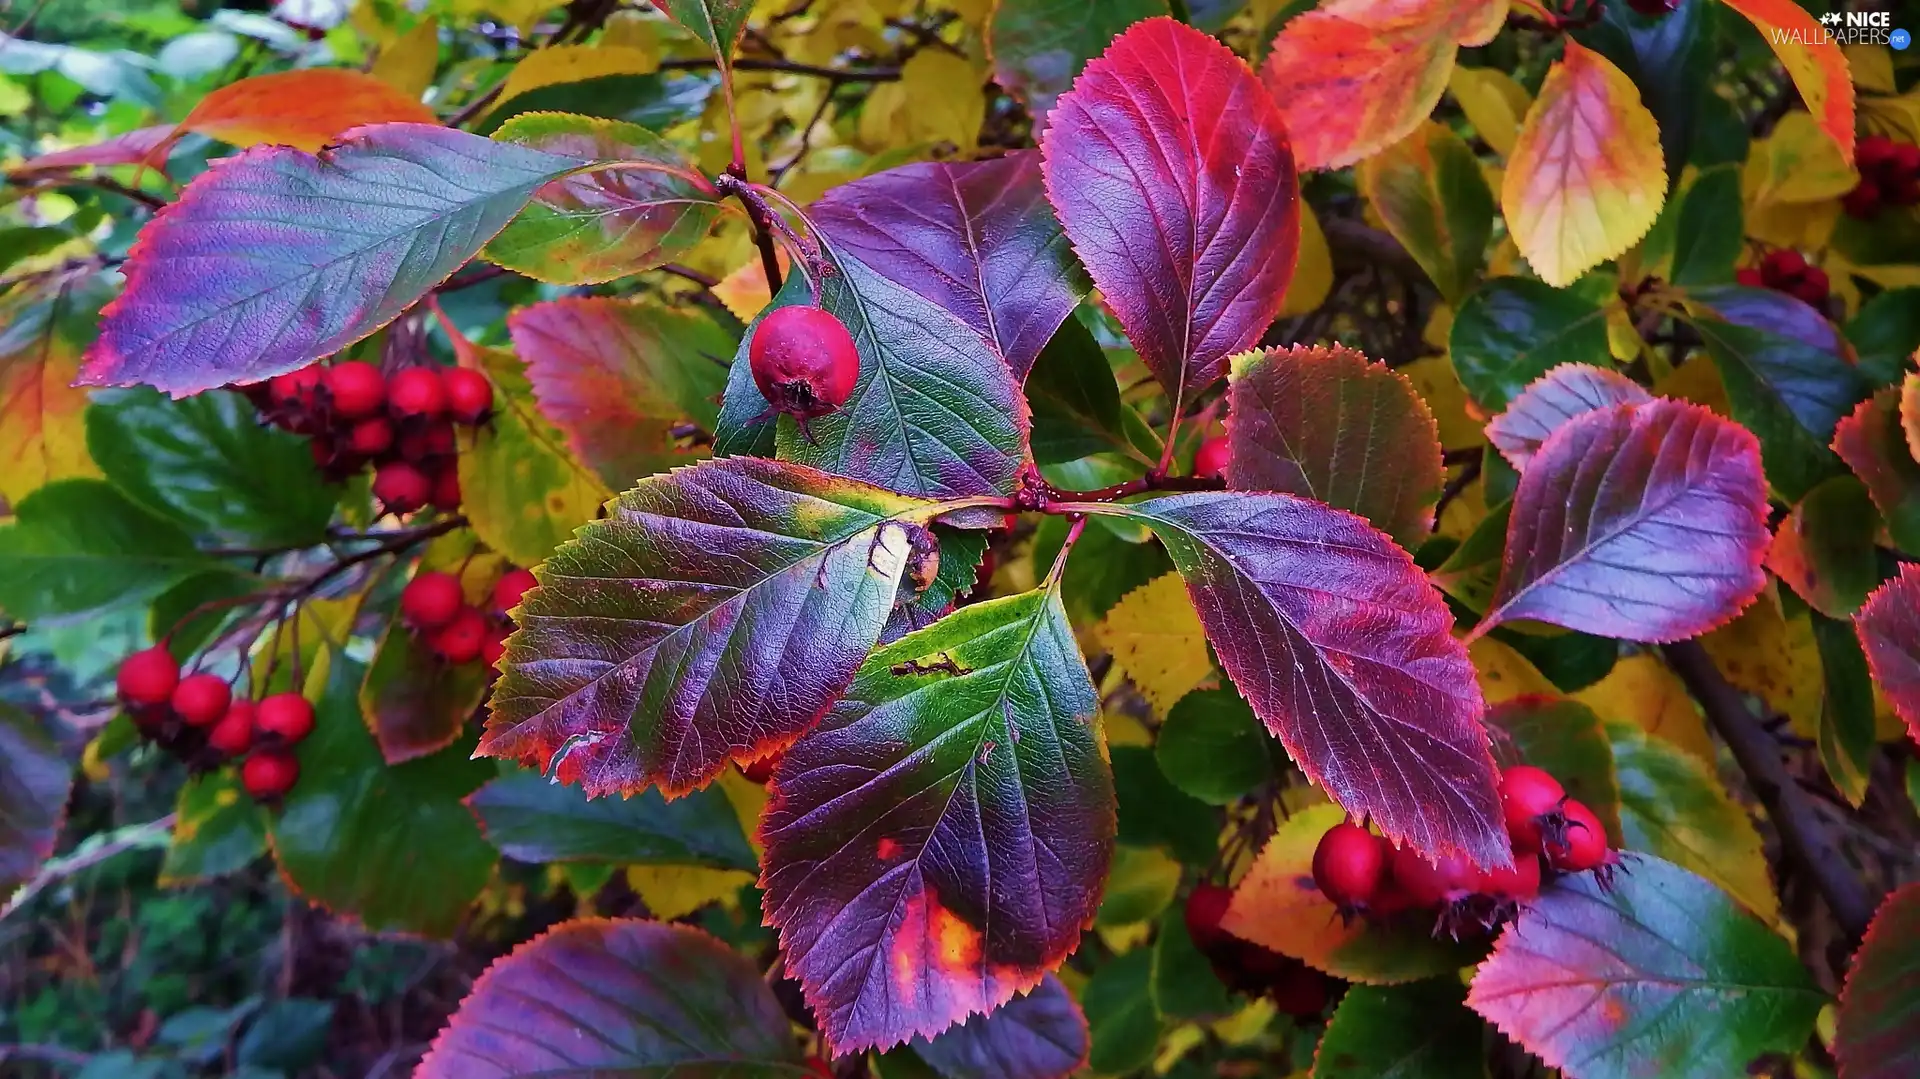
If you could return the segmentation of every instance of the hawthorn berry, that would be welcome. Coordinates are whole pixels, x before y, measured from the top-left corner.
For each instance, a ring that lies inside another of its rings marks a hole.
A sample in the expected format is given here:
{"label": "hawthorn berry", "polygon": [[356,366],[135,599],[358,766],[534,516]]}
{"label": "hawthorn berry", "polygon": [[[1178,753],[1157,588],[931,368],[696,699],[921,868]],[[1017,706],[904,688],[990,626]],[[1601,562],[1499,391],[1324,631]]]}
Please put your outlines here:
{"label": "hawthorn berry", "polygon": [[243,698],[232,702],[225,714],[209,731],[207,743],[210,747],[228,757],[236,757],[246,752],[253,743],[256,708],[252,701]]}
{"label": "hawthorn berry", "polygon": [[[362,458],[374,458],[384,453],[393,445],[394,433],[392,424],[387,418],[375,416],[357,421],[348,429],[344,445],[349,452]],[[313,445],[317,446],[321,443],[317,439]]]}
{"label": "hawthorn berry", "polygon": [[355,420],[373,416],[385,405],[387,391],[386,380],[377,367],[362,361],[348,361],[335,364],[325,370],[323,381],[334,415],[342,419]]}
{"label": "hawthorn berry", "polygon": [[836,410],[849,399],[859,374],[859,356],[851,335],[837,317],[819,307],[796,305],[776,309],[764,317],[754,331],[749,346],[750,371],[757,387],[775,411],[788,413],[801,422]]}
{"label": "hawthorn berry", "polygon": [[470,425],[480,423],[492,409],[494,395],[490,381],[482,373],[466,368],[447,368],[441,375],[446,401],[446,412],[456,421]]}
{"label": "hawthorn berry", "polygon": [[1479,872],[1467,858],[1451,855],[1434,863],[1409,845],[1396,850],[1391,861],[1392,878],[1414,907],[1436,907],[1473,893],[1479,885]]}
{"label": "hawthorn berry", "polygon": [[1185,925],[1194,944],[1203,951],[1212,950],[1235,939],[1222,928],[1221,924],[1231,903],[1233,892],[1226,886],[1209,882],[1198,883],[1187,899],[1183,914]]}
{"label": "hawthorn berry", "polygon": [[283,409],[306,409],[312,406],[316,391],[323,381],[322,371],[316,366],[310,366],[276,376],[269,383],[269,396],[273,403]]}
{"label": "hawthorn berry", "polygon": [[266,697],[256,704],[254,726],[257,733],[275,738],[289,745],[303,741],[315,727],[315,714],[312,704],[299,693],[284,692]]}
{"label": "hawthorn berry", "polygon": [[1766,281],[1761,270],[1756,267],[1745,267],[1737,270],[1735,275],[1737,283],[1743,286],[1755,288],[1766,288]]}
{"label": "hawthorn berry", "polygon": [[1538,895],[1541,882],[1541,868],[1538,853],[1522,853],[1516,848],[1513,867],[1504,869],[1481,870],[1478,891],[1482,894],[1503,900],[1520,901],[1530,900]]}
{"label": "hawthorn berry", "polygon": [[1864,178],[1842,198],[1842,208],[1847,215],[1857,219],[1866,220],[1874,218],[1878,213],[1883,203],[1883,197],[1879,184],[1871,178]]}
{"label": "hawthorn berry", "polygon": [[397,455],[404,460],[416,464],[423,464],[434,459],[454,455],[457,445],[453,425],[449,421],[439,420],[402,434],[397,443]]}
{"label": "hawthorn berry", "polygon": [[1550,864],[1559,871],[1571,873],[1595,869],[1611,861],[1605,828],[1593,811],[1577,800],[1569,799],[1564,806],[1567,822],[1564,845],[1549,845],[1546,852]]}
{"label": "hawthorn berry", "polygon": [[1224,436],[1216,436],[1204,440],[1196,450],[1193,468],[1193,476],[1206,478],[1223,477],[1230,459],[1230,451],[1228,439]]}
{"label": "hawthorn berry", "polygon": [[1315,850],[1312,861],[1312,877],[1322,893],[1345,913],[1368,907],[1379,888],[1385,865],[1382,848],[1365,828],[1343,820],[1323,834]]}
{"label": "hawthorn berry", "polygon": [[179,665],[164,646],[157,646],[131,654],[123,661],[117,673],[116,684],[119,696],[129,705],[142,706],[155,706],[168,703],[180,679]]}
{"label": "hawthorn berry", "polygon": [[1780,283],[1795,281],[1807,270],[1807,264],[1803,256],[1797,251],[1787,248],[1778,248],[1768,253],[1763,260],[1762,271],[1766,278],[1778,287]]}
{"label": "hawthorn berry", "polygon": [[485,617],[476,607],[462,607],[447,623],[432,634],[428,641],[429,647],[442,661],[454,665],[470,663],[479,658],[488,636],[488,626]]}
{"label": "hawthorn berry", "polygon": [[217,675],[202,672],[190,675],[180,680],[171,695],[170,700],[173,711],[187,726],[202,727],[211,726],[225,715],[231,702],[231,691],[228,683]]}
{"label": "hawthorn berry", "polygon": [[1813,307],[1821,307],[1826,303],[1829,297],[1830,284],[1828,276],[1822,268],[1810,266],[1804,270],[1792,292],[1799,298]]}
{"label": "hawthorn berry", "polygon": [[435,367],[417,366],[403,369],[392,376],[387,385],[388,406],[395,415],[402,418],[419,417],[431,419],[441,416],[447,409],[447,391],[442,377]]}
{"label": "hawthorn berry", "polygon": [[410,625],[419,630],[437,629],[451,622],[464,606],[464,594],[460,581],[454,575],[437,571],[421,571],[403,589],[400,601],[400,611],[403,619]]}
{"label": "hawthorn berry", "polygon": [[509,627],[495,623],[489,626],[487,635],[481,647],[480,658],[483,665],[491,669],[497,669],[499,662],[504,655],[506,640],[510,633]]}
{"label": "hawthorn berry", "polygon": [[430,504],[441,511],[451,513],[459,510],[462,500],[462,495],[457,468],[448,460],[442,463],[433,476],[433,485]]}
{"label": "hawthorn berry", "polygon": [[259,801],[267,801],[283,797],[297,782],[299,774],[298,760],[289,752],[256,751],[248,756],[241,768],[241,782],[251,797]]}
{"label": "hawthorn berry", "polygon": [[505,615],[519,605],[526,592],[538,585],[537,578],[530,570],[523,568],[515,568],[503,575],[496,583],[492,591],[492,603],[494,611]]}
{"label": "hawthorn berry", "polygon": [[1563,786],[1544,770],[1532,766],[1518,765],[1507,769],[1501,774],[1499,790],[1506,827],[1516,854],[1537,852],[1541,849],[1543,824],[1557,831],[1560,807],[1566,796]]}
{"label": "hawthorn berry", "polygon": [[432,480],[417,467],[404,461],[390,461],[377,467],[372,485],[372,491],[389,513],[410,513],[427,505],[434,493]]}

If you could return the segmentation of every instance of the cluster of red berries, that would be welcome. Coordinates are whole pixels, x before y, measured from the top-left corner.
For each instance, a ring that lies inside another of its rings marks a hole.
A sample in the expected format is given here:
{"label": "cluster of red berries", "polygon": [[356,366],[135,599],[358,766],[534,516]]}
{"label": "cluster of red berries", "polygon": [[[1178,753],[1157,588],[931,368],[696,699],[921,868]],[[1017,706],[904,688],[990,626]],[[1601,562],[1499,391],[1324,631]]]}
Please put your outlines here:
{"label": "cluster of red berries", "polygon": [[234,699],[228,681],[206,671],[182,676],[179,664],[163,645],[136,652],[123,661],[117,675],[117,693],[143,735],[196,767],[207,767],[243,758],[238,775],[244,788],[255,800],[268,801],[283,797],[299,778],[299,764],[291,750],[314,730],[315,714],[311,704],[298,693],[282,692],[258,700]]}
{"label": "cluster of red berries", "polygon": [[373,364],[350,360],[325,366],[313,365],[244,389],[267,422],[310,438],[314,460],[326,475],[340,480],[370,466],[374,467],[373,492],[388,512],[408,513],[430,505],[452,513],[461,503],[455,456],[454,424],[477,425],[486,422],[493,408],[493,388],[485,376],[467,368],[427,365],[402,368],[389,377]]}
{"label": "cluster of red berries", "polygon": [[1749,287],[1768,288],[1794,296],[1817,308],[1825,306],[1830,294],[1830,282],[1827,274],[1819,267],[1808,264],[1803,256],[1794,250],[1782,248],[1769,252],[1757,266],[1739,269],[1736,273],[1737,283]]}
{"label": "cluster of red berries", "polygon": [[1920,203],[1920,146],[1908,143],[1900,143],[1880,134],[1861,138],[1856,149],[1856,165],[1861,176],[1860,183],[1842,199],[1843,208],[1848,215],[1861,220],[1872,220],[1884,206],[1910,206]]}
{"label": "cluster of red berries", "polygon": [[1322,1014],[1336,984],[1325,974],[1296,959],[1229,933],[1220,926],[1233,897],[1233,890],[1217,883],[1201,882],[1190,894],[1183,912],[1186,929],[1197,948],[1207,957],[1217,978],[1238,993],[1269,998],[1279,1010],[1300,1018]]}
{"label": "cluster of red berries", "polygon": [[1385,920],[1407,911],[1439,911],[1438,927],[1457,934],[1461,926],[1476,922],[1486,929],[1512,914],[1518,905],[1538,896],[1544,872],[1573,873],[1605,869],[1615,861],[1600,820],[1587,806],[1567,796],[1563,786],[1543,769],[1521,765],[1504,770],[1499,787],[1505,821],[1515,860],[1510,869],[1483,870],[1464,857],[1452,856],[1433,863],[1410,847],[1399,847],[1351,822],[1337,824],[1322,836],[1313,856],[1312,871],[1317,888],[1346,916]]}
{"label": "cluster of red berries", "polygon": [[400,601],[400,616],[438,659],[450,665],[462,665],[479,660],[492,669],[504,653],[505,641],[512,628],[508,615],[519,604],[524,594],[538,583],[531,571],[518,567],[505,573],[493,587],[488,610],[467,603],[460,578],[446,572],[428,571],[418,573],[403,590]]}
{"label": "cluster of red berries", "polygon": [[770,411],[791,414],[810,439],[807,420],[836,411],[851,395],[859,375],[859,356],[853,339],[843,323],[833,314],[819,307],[792,305],[769,312],[755,329],[749,344],[749,368],[758,389],[770,404]]}

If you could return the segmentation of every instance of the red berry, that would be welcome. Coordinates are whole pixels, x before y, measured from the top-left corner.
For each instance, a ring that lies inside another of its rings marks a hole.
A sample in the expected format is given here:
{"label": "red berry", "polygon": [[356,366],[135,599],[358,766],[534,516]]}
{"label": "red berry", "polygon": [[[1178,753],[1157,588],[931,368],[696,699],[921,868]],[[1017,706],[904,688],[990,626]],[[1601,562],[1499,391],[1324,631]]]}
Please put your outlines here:
{"label": "red berry", "polygon": [[1500,777],[1499,790],[1507,830],[1516,852],[1534,853],[1541,849],[1541,819],[1557,812],[1566,795],[1563,786],[1548,773],[1536,767],[1520,765],[1506,769]]}
{"label": "red berry", "polygon": [[229,757],[239,756],[250,748],[253,740],[256,708],[252,701],[243,698],[232,702],[225,714],[212,728],[208,735],[208,746]]}
{"label": "red berry", "polygon": [[447,573],[435,571],[421,571],[403,589],[400,602],[400,610],[403,618],[414,628],[423,630],[436,629],[450,623],[461,610],[465,602],[462,586],[457,577]]}
{"label": "red berry", "polygon": [[389,513],[407,513],[420,509],[428,503],[434,493],[432,481],[418,468],[404,461],[390,461],[378,467],[372,486],[373,494],[378,497]]}
{"label": "red berry", "polygon": [[1898,177],[1910,177],[1920,173],[1920,145],[1908,143],[1893,143],[1887,159],[1888,164]]}
{"label": "red berry", "polygon": [[433,476],[433,487],[430,501],[435,508],[448,513],[456,512],[460,508],[462,501],[462,494],[457,467],[450,461],[444,461]]}
{"label": "red berry", "polygon": [[1897,178],[1890,184],[1883,187],[1883,199],[1888,204],[1904,207],[1920,203],[1920,177],[1913,174],[1907,174]]}
{"label": "red berry", "polygon": [[1385,866],[1382,848],[1367,830],[1348,821],[1341,821],[1321,836],[1312,860],[1312,875],[1321,892],[1343,911],[1367,907],[1378,890]]}
{"label": "red berry", "polygon": [[739,765],[742,775],[751,782],[763,785],[771,780],[785,755],[781,752],[774,752]]}
{"label": "red berry", "polygon": [[117,674],[117,689],[121,698],[130,705],[151,706],[167,703],[180,680],[178,664],[165,647],[156,646],[128,656],[122,663]]}
{"label": "red berry", "polygon": [[269,394],[272,401],[283,409],[305,409],[311,407],[317,389],[322,383],[322,371],[316,366],[310,366],[276,376],[269,383]]}
{"label": "red berry", "polygon": [[250,755],[241,767],[241,783],[252,797],[260,801],[276,799],[287,793],[297,781],[299,774],[298,762],[292,754],[284,752],[260,751]]}
{"label": "red berry", "polygon": [[488,634],[481,647],[480,658],[484,666],[496,670],[505,650],[506,640],[510,632],[510,627],[498,624],[493,624],[488,627]]}
{"label": "red berry", "polygon": [[457,367],[447,369],[442,373],[447,413],[456,421],[471,425],[479,422],[491,411],[493,403],[493,389],[489,380],[478,371]]}
{"label": "red berry", "polygon": [[394,436],[392,423],[385,418],[376,416],[356,421],[348,431],[345,442],[348,451],[360,457],[373,458],[385,453],[393,444]]}
{"label": "red berry", "polygon": [[1862,172],[1877,169],[1880,165],[1893,161],[1896,145],[1888,136],[1874,134],[1862,137],[1856,146],[1856,163]]}
{"label": "red berry", "polygon": [[209,673],[197,673],[181,679],[171,695],[171,707],[184,723],[190,726],[202,727],[214,724],[225,715],[231,702],[231,692],[228,684],[224,679]]}
{"label": "red berry", "polygon": [[495,585],[492,594],[493,609],[499,613],[506,614],[519,605],[525,593],[537,585],[537,579],[531,571],[523,568],[516,568],[503,575]]}
{"label": "red berry", "polygon": [[1529,900],[1538,895],[1541,882],[1541,868],[1538,853],[1521,853],[1516,849],[1513,868],[1481,871],[1478,890],[1483,894],[1501,899],[1516,900]]}
{"label": "red berry", "polygon": [[1227,886],[1206,882],[1198,883],[1188,897],[1184,910],[1184,921],[1191,938],[1197,947],[1204,951],[1230,942],[1233,938],[1220,925],[1231,903],[1233,892]]}
{"label": "red berry", "polygon": [[1781,247],[1769,253],[1762,262],[1763,273],[1769,282],[1777,287],[1798,280],[1807,267],[1804,257],[1797,251]]}
{"label": "red berry", "polygon": [[1830,283],[1826,272],[1818,267],[1808,267],[1792,291],[1803,301],[1815,307],[1823,306],[1829,298]]}
{"label": "red berry", "polygon": [[1842,198],[1842,207],[1849,216],[1862,220],[1869,220],[1875,217],[1880,211],[1883,199],[1881,188],[1873,179],[1863,178],[1855,187]]}
{"label": "red berry", "polygon": [[1391,863],[1392,878],[1414,907],[1434,907],[1472,893],[1479,883],[1479,873],[1470,861],[1460,856],[1445,857],[1436,865],[1409,845],[1395,850]]}
{"label": "red berry", "polygon": [[341,419],[352,420],[372,416],[380,411],[385,403],[387,387],[385,378],[375,365],[359,361],[349,361],[335,364],[326,370],[324,380],[334,414]]}
{"label": "red berry", "polygon": [[437,368],[422,366],[403,369],[392,376],[387,387],[388,404],[396,416],[438,418],[447,408],[446,388]]}
{"label": "red berry", "polygon": [[485,617],[476,607],[462,607],[449,622],[430,636],[429,647],[443,661],[454,666],[469,663],[479,658],[488,634],[488,626]]}
{"label": "red berry", "polygon": [[753,332],[749,347],[750,370],[758,388],[775,409],[803,420],[835,411],[849,398],[859,375],[859,356],[852,338],[838,317],[818,307],[796,305],[779,308],[765,316]]}
{"label": "red berry", "polygon": [[1678,9],[1682,0],[1628,0],[1628,6],[1642,15],[1652,17],[1661,17]]}
{"label": "red berry", "polygon": [[289,745],[303,741],[315,727],[315,714],[312,704],[298,693],[284,692],[266,697],[256,705],[254,725],[259,734],[276,738]]}
{"label": "red berry", "polygon": [[1192,474],[1197,477],[1223,477],[1230,459],[1230,451],[1228,439],[1224,436],[1216,436],[1204,440],[1196,450]]}
{"label": "red berry", "polygon": [[1547,852],[1550,865],[1563,872],[1578,872],[1594,869],[1609,862],[1609,850],[1605,830],[1597,816],[1580,801],[1569,799],[1563,808],[1568,820],[1565,847],[1550,846]]}
{"label": "red berry", "polygon": [[435,458],[454,455],[457,447],[456,439],[451,421],[440,420],[402,434],[398,441],[398,456],[417,465]]}
{"label": "red berry", "polygon": [[1757,288],[1765,288],[1765,281],[1761,271],[1757,268],[1750,267],[1738,269],[1736,273],[1736,282],[1743,286]]}

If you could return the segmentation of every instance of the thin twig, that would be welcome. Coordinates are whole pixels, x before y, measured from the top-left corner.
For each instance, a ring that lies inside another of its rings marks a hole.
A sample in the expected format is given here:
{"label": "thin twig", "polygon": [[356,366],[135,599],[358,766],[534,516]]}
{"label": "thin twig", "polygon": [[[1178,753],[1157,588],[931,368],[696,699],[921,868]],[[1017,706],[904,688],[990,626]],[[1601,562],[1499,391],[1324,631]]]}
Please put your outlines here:
{"label": "thin twig", "polygon": [[[837,83],[898,81],[901,77],[901,69],[897,67],[833,68],[780,59],[741,57],[735,59],[732,65],[735,70],[758,71],[795,74],[828,79]],[[717,68],[717,62],[710,58],[679,58],[662,61],[660,70],[711,70]]]}
{"label": "thin twig", "polygon": [[1664,654],[1733,755],[1755,794],[1781,834],[1783,851],[1812,880],[1850,943],[1857,943],[1864,935],[1876,906],[1863,880],[1842,855],[1805,795],[1791,779],[1775,743],[1735,689],[1725,679],[1703,647],[1695,640],[1663,645]]}
{"label": "thin twig", "polygon": [[14,893],[0,910],[0,920],[19,909],[52,884],[105,861],[125,851],[151,845],[157,838],[172,832],[177,815],[171,813],[145,824],[119,829],[110,839],[90,848],[83,848],[65,857],[51,860],[42,865],[34,877]]}

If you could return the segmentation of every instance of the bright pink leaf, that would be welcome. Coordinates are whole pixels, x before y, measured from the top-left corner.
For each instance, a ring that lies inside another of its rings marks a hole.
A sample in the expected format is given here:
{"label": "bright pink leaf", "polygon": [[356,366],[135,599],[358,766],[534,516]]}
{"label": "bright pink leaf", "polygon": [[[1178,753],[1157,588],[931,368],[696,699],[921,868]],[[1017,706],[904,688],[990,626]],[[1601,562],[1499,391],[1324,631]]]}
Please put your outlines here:
{"label": "bright pink leaf", "polygon": [[1303,497],[1237,492],[1182,494],[1131,505],[1088,504],[1085,511],[1127,518],[1154,531],[1184,577],[1204,628],[1237,688],[1303,771],[1353,816],[1369,816],[1383,834],[1434,856],[1463,854],[1483,865],[1509,864],[1509,847],[1497,800],[1482,697],[1464,646],[1452,635],[1453,615],[1408,554],[1358,516]]}
{"label": "bright pink leaf", "polygon": [[1228,356],[1253,346],[1278,312],[1297,259],[1299,237],[1298,183],[1292,152],[1278,109],[1245,63],[1208,35],[1165,17],[1134,24],[1088,67],[1054,109],[1043,147],[1048,197],[1102,294],[1152,372],[1178,401],[1222,376]]}
{"label": "bright pink leaf", "polygon": [[1767,491],[1756,439],[1744,428],[1693,404],[1663,399],[1637,406],[1619,404],[1569,420],[1547,439],[1523,476],[1514,497],[1500,582],[1477,635],[1502,622],[1530,618],[1601,636],[1648,642],[1669,642],[1702,633],[1734,617],[1765,586]]}
{"label": "bright pink leaf", "polygon": [[1002,355],[1019,376],[1024,377],[1038,353],[1089,287],[1046,200],[1039,151],[1024,150],[984,162],[925,162],[898,167],[833,189],[810,207],[811,217],[833,244],[855,255],[874,271],[940,305],[973,328]]}
{"label": "bright pink leaf", "polygon": [[11,167],[7,171],[14,175],[73,169],[90,166],[117,166],[150,163],[156,167],[164,165],[165,149],[180,132],[175,125],[167,124],[136,129],[98,143],[43,154]]}
{"label": "bright pink leaf", "polygon": [[1872,593],[1853,619],[1874,680],[1905,723],[1912,738],[1920,744],[1920,565],[1905,562],[1898,577],[1887,582]]}
{"label": "bright pink leaf", "polygon": [[1523,471],[1544,442],[1564,423],[1588,412],[1618,404],[1638,404],[1653,400],[1652,395],[1632,380],[1612,370],[1584,364],[1562,364],[1532,383],[1498,416],[1485,426],[1488,439],[1516,470]]}
{"label": "bright pink leaf", "polygon": [[1920,1072],[1920,883],[1911,883],[1889,895],[1875,915],[1860,947],[1856,952],[1841,995],[1834,1045],[1841,1079],[1909,1079]]}

